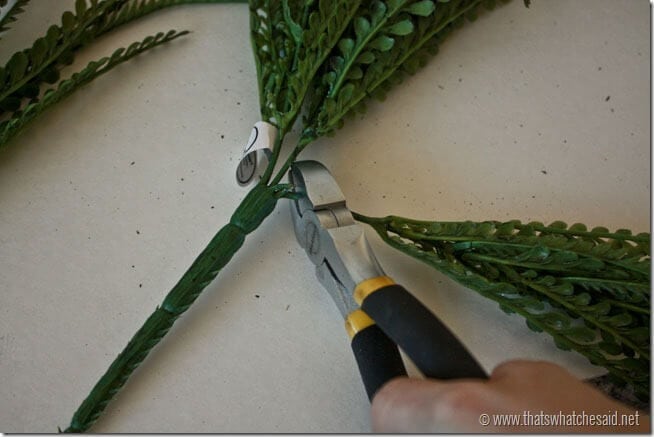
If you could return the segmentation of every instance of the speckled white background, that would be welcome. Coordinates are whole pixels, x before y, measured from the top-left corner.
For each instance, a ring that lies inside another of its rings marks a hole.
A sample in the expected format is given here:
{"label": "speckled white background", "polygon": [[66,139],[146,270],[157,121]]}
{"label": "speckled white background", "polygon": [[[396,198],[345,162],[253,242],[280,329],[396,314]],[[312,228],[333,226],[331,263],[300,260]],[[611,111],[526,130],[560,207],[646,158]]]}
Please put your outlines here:
{"label": "speckled white background", "polygon": [[[43,116],[0,155],[0,430],[6,432],[53,432],[64,426],[97,379],[246,194],[234,181],[235,164],[253,123],[259,118],[246,5],[197,5],[163,11],[110,35],[79,56],[74,68],[151,33],[172,28],[194,30],[191,35],[114,69]],[[529,10],[515,0],[453,34],[430,65],[390,93],[385,103],[371,102],[367,116],[351,121],[334,138],[318,141],[304,156],[320,160],[334,172],[352,208],[368,215],[398,214],[423,219],[458,220],[510,219],[575,222],[648,232],[650,223],[650,8],[645,0],[535,0]],[[102,432],[368,432],[369,406],[337,310],[314,278],[312,266],[294,240],[285,201],[278,208],[147,359],[93,430]],[[503,314],[496,305],[387,247],[370,231],[370,240],[387,272],[421,298],[457,333],[488,370],[509,357],[543,358],[561,363],[581,377],[602,373],[577,355],[558,351],[547,336],[531,333],[520,318]],[[72,1],[41,0],[32,4],[0,44],[0,61],[33,41]]]}

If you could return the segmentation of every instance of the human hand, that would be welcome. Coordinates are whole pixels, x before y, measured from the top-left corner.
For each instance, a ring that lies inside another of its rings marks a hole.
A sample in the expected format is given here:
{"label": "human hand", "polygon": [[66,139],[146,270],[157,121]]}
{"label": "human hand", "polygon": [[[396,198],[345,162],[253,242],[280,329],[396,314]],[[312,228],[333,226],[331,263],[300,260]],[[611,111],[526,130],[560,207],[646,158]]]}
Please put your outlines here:
{"label": "human hand", "polygon": [[504,363],[496,367],[488,380],[448,380],[397,378],[384,385],[375,396],[372,403],[372,425],[375,432],[407,433],[490,432],[518,432],[522,433],[565,432],[633,432],[650,433],[650,417],[610,398],[590,385],[579,380],[563,368],[555,364],[542,361],[515,360]]}

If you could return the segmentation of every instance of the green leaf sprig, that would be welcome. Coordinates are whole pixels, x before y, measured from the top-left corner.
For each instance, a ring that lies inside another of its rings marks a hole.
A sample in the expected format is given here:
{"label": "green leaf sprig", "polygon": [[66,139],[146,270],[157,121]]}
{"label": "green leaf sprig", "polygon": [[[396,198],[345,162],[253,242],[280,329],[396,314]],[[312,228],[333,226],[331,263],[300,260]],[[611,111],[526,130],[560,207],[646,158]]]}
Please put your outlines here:
{"label": "green leaf sprig", "polygon": [[[340,37],[331,49],[330,54],[312,79],[312,92],[305,96],[305,100],[292,106],[307,108],[303,116],[300,138],[272,181],[272,185],[279,183],[290,166],[306,146],[321,137],[332,135],[335,130],[343,126],[346,116],[365,112],[367,98],[374,97],[383,100],[390,89],[401,82],[405,74],[414,74],[420,67],[425,65],[430,56],[437,53],[437,47],[453,29],[461,26],[466,18],[473,19],[476,11],[483,7],[490,9],[495,8],[495,1],[469,0],[438,1],[434,0],[375,0],[368,2],[362,2]],[[259,75],[262,96],[273,94],[275,89]],[[283,126],[279,126],[281,134],[280,145],[273,150],[272,165],[276,164],[285,132]],[[272,46],[269,40],[253,37],[255,50]],[[266,172],[262,179],[265,183],[269,181],[270,172]],[[257,72],[262,71],[264,67],[257,66]],[[264,99],[262,107],[267,106]]]}
{"label": "green leaf sprig", "polygon": [[[62,14],[61,23],[51,25],[43,35],[35,40],[31,47],[15,52],[0,70],[0,139],[0,150],[26,125],[45,109],[90,81],[81,79],[87,77],[94,78],[107,71],[116,64],[109,62],[97,71],[101,73],[89,75],[88,68],[95,66],[103,60],[96,61],[65,82],[65,90],[46,87],[59,83],[63,69],[73,63],[75,54],[110,31],[156,11],[173,6],[196,3],[227,3],[225,0],[76,0],[74,11],[67,11]],[[129,46],[130,58],[166,42],[189,33],[170,31],[164,35],[174,32],[176,38],[162,37],[158,34],[147,37],[141,42],[137,41]],[[28,1],[19,0],[3,19],[2,23],[9,23],[15,20],[15,15],[20,12]],[[55,90],[57,97],[50,95],[46,104],[39,104],[40,100]],[[149,44],[156,39],[157,44]]]}
{"label": "green leaf sprig", "polygon": [[189,33],[188,31],[180,31],[171,30],[165,34],[161,32],[153,36],[148,36],[142,41],[133,43],[126,48],[119,48],[112,55],[90,63],[82,70],[74,74],[68,79],[59,82],[56,88],[47,90],[41,99],[31,102],[21,111],[8,120],[0,123],[0,144],[6,143],[15,136],[29,123],[44,111],[71,94],[80,87],[86,84],[120,64],[140,54],[157,46],[164,44]]}
{"label": "green leaf sprig", "polygon": [[589,230],[582,224],[567,225],[559,221],[546,226],[538,222],[524,224],[518,221],[500,222],[437,222],[419,221],[398,217],[373,218],[355,214],[356,219],[371,225],[384,241],[393,247],[429,265],[465,286],[497,302],[505,312],[518,314],[525,318],[529,329],[549,334],[560,349],[576,351],[587,357],[592,364],[605,367],[613,377],[623,385],[628,383],[640,397],[648,397],[650,385],[650,298],[651,238],[649,233],[634,235],[628,230],[609,231],[601,226]]}
{"label": "green leaf sprig", "polygon": [[14,112],[20,109],[25,99],[36,99],[40,92],[40,88],[43,83],[56,83],[59,79],[60,68],[73,62],[73,51],[82,46],[92,38],[93,34],[90,30],[100,17],[123,0],[112,0],[99,3],[93,1],[89,7],[85,0],[78,0],[76,4],[76,13],[69,11],[64,12],[61,19],[61,25],[51,25],[45,35],[35,40],[32,46],[17,52],[9,59],[4,68],[0,68],[0,110]]}
{"label": "green leaf sprig", "polygon": [[[414,1],[395,0],[386,2],[372,1],[365,15],[353,24],[351,36],[342,39],[339,43],[340,52],[333,57],[329,70],[322,76],[323,86],[322,94],[314,96],[314,108],[305,123],[309,125],[316,136],[329,135],[336,129],[342,127],[344,118],[348,113],[365,111],[364,101],[367,97],[373,96],[382,100],[393,85],[400,83],[404,74],[414,74],[420,67],[425,65],[430,56],[436,53],[438,45],[451,30],[462,25],[465,16],[475,12],[483,3],[478,0],[456,0],[436,3],[431,1]],[[486,2],[485,6],[490,7],[495,4]]]}
{"label": "green leaf sprig", "polygon": [[[262,177],[264,184],[269,181],[281,151],[283,140],[294,124],[303,107],[304,102],[314,78],[335,46],[361,4],[361,0],[294,0],[250,0],[251,36],[259,86],[261,114],[263,119],[275,125],[279,130],[279,141],[274,145],[271,163]],[[272,184],[278,184],[288,168],[280,170]],[[296,149],[300,148],[309,143],[302,140]]]}

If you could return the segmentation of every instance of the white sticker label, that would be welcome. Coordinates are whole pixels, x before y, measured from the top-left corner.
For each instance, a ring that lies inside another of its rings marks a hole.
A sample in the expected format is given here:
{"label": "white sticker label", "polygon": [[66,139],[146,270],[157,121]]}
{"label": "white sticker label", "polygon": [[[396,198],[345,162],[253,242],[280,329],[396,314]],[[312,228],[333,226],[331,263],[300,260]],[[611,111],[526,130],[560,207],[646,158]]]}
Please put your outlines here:
{"label": "white sticker label", "polygon": [[268,164],[278,132],[276,127],[267,122],[259,121],[254,125],[249,139],[244,149],[242,158],[236,170],[236,177],[237,181],[240,186],[245,186],[258,179],[263,175]]}

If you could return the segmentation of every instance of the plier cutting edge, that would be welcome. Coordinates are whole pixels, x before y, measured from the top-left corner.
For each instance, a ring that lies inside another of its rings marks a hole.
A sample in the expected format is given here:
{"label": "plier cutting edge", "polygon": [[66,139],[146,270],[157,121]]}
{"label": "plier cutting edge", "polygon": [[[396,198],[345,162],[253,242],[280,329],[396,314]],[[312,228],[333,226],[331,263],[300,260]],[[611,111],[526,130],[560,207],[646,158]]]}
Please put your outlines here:
{"label": "plier cutting edge", "polygon": [[368,243],[362,226],[356,222],[346,204],[346,199],[332,175],[323,165],[315,161],[297,161],[290,171],[290,182],[295,187],[296,199],[292,201],[291,210],[296,238],[316,267],[317,278],[330,294],[345,320],[346,329],[351,339],[351,344],[366,391],[370,400],[383,384],[394,377],[407,375],[398,346],[410,357],[418,369],[427,377],[443,379],[464,378],[486,378],[485,372],[468,350],[438,318],[403,287],[397,284],[385,274]]}

